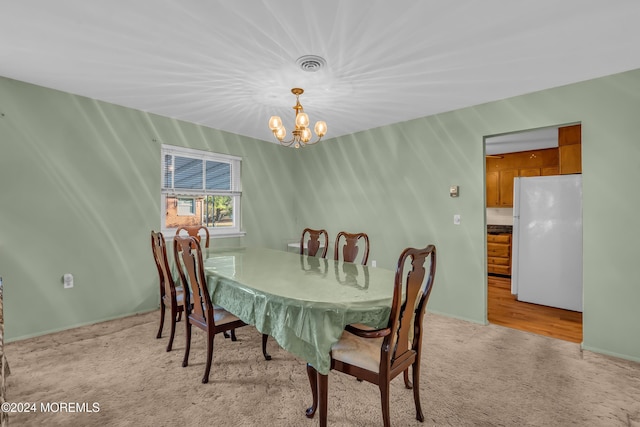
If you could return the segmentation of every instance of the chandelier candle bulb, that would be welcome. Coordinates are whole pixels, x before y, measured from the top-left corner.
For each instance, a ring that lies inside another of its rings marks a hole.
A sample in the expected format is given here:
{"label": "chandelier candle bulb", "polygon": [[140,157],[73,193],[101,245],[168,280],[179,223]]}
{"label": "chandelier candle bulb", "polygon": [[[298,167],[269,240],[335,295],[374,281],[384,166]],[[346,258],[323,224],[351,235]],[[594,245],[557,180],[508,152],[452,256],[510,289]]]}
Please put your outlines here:
{"label": "chandelier candle bulb", "polygon": [[307,142],[311,139],[311,131],[307,128],[305,127],[302,131],[301,136],[301,140],[306,143]]}
{"label": "chandelier candle bulb", "polygon": [[316,134],[320,137],[322,137],[326,134],[327,128],[327,126],[325,122],[323,121],[317,121],[314,128]]}
{"label": "chandelier candle bulb", "polygon": [[307,114],[303,112],[300,112],[300,113],[296,115],[296,126],[300,128],[307,128],[309,124],[309,119]]}
{"label": "chandelier candle bulb", "polygon": [[269,126],[272,131],[274,131],[281,127],[282,127],[282,122],[280,117],[278,116],[271,116],[270,120],[269,121]]}
{"label": "chandelier candle bulb", "polygon": [[274,134],[279,141],[282,141],[286,136],[286,129],[283,127],[285,126],[281,126],[275,130],[274,133]]}

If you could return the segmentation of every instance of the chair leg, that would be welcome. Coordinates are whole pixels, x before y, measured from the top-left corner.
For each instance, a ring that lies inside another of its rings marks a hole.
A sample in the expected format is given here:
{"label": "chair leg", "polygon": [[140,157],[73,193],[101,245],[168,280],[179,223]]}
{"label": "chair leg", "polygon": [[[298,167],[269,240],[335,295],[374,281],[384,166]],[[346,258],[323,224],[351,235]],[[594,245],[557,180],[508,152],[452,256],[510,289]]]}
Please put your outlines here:
{"label": "chair leg", "polygon": [[413,386],[410,380],[409,379],[409,369],[407,368],[403,373],[405,386],[407,389],[411,389]]}
{"label": "chair leg", "polygon": [[416,419],[421,422],[424,422],[424,416],[421,407],[419,392],[420,387],[419,386],[420,367],[418,358],[415,363],[414,361],[412,372],[413,370],[413,390],[414,398],[416,409]]}
{"label": "chair leg", "polygon": [[233,342],[237,341],[237,338],[235,334],[235,329],[231,329],[230,332],[231,337],[231,341],[233,341]]}
{"label": "chair leg", "polygon": [[271,354],[270,356],[267,352],[267,346],[268,336],[267,334],[263,334],[262,337],[262,350],[264,358],[268,361],[271,360]]}
{"label": "chair leg", "polygon": [[307,373],[312,393],[312,406],[306,409],[306,416],[309,418],[313,418],[317,409],[318,403],[317,377],[317,371],[311,365],[307,363]]}
{"label": "chair leg", "polygon": [[319,423],[320,427],[327,427],[328,403],[328,374],[326,375],[321,374],[317,373],[318,379],[318,407],[320,416]]}
{"label": "chair leg", "polygon": [[384,382],[379,385],[381,396],[381,401],[383,421],[384,427],[390,427],[390,420],[389,397],[389,382]]}
{"label": "chair leg", "polygon": [[158,332],[156,336],[157,339],[161,338],[162,334],[163,326],[164,325],[165,311],[166,309],[163,301],[161,301],[161,305],[160,320],[159,328]]}
{"label": "chair leg", "polygon": [[185,315],[185,352],[182,365],[184,367],[188,366],[188,361],[190,349],[191,337],[191,324],[187,315]]}
{"label": "chair leg", "polygon": [[213,350],[214,340],[215,334],[211,328],[207,328],[207,360],[204,375],[202,379],[202,383],[206,384],[209,380],[209,375],[212,362]]}
{"label": "chair leg", "polygon": [[182,317],[182,311],[179,311],[177,315],[177,317],[176,322],[180,322]]}
{"label": "chair leg", "polygon": [[169,352],[171,351],[173,342],[174,341],[176,325],[176,316],[172,314],[172,318],[170,336],[166,351]]}

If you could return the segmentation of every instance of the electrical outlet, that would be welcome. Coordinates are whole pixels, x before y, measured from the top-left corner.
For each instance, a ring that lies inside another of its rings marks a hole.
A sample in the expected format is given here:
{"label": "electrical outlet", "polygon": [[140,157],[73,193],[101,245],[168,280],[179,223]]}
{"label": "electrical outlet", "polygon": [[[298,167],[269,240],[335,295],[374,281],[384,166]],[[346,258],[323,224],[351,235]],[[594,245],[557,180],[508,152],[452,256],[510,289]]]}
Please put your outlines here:
{"label": "electrical outlet", "polygon": [[456,225],[460,225],[461,221],[461,218],[459,214],[455,214],[453,217],[453,223]]}
{"label": "electrical outlet", "polygon": [[371,262],[371,266],[375,268],[377,266],[377,262],[376,260],[372,260]]}
{"label": "electrical outlet", "polygon": [[72,274],[71,273],[67,273],[63,275],[63,279],[64,289],[74,288],[74,278]]}

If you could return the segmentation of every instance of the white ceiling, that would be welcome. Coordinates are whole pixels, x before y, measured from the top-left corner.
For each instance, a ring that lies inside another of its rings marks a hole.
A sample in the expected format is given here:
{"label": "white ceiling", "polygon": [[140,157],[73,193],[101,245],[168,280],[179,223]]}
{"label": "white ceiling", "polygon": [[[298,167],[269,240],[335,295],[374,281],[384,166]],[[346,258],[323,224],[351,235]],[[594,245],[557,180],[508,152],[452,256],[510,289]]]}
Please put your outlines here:
{"label": "white ceiling", "polygon": [[[329,125],[328,138],[624,71],[640,68],[640,3],[636,0],[322,0],[178,0],[19,0],[3,1],[0,16],[0,75],[56,89],[273,142],[267,123],[270,115],[279,114],[290,129],[295,99],[289,89],[298,86],[306,89],[300,100],[313,122],[322,119]],[[310,53],[326,58],[327,68],[312,74],[296,67],[296,58]]]}
{"label": "white ceiling", "polygon": [[558,147],[558,126],[547,128],[517,132],[485,138],[486,148],[486,154],[491,155],[550,148]]}

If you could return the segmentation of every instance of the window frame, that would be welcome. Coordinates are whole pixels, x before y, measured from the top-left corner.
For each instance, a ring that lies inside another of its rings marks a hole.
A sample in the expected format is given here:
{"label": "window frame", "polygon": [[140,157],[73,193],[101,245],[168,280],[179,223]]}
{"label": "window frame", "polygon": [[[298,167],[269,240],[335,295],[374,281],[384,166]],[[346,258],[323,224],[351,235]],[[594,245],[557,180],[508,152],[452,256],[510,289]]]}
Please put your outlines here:
{"label": "window frame", "polygon": [[[161,184],[160,188],[161,204],[161,228],[166,236],[173,236],[178,227],[166,227],[167,197],[181,197],[194,199],[194,210],[196,211],[197,198],[209,196],[231,196],[233,211],[233,227],[207,227],[212,238],[244,236],[245,232],[241,229],[241,197],[242,193],[241,182],[241,157],[201,150],[162,144],[161,149],[160,174]],[[203,162],[203,172],[206,171],[206,161],[225,163],[230,166],[230,190],[213,190],[204,188],[206,185],[203,178],[203,188],[193,189],[175,189],[173,181],[170,186],[165,186],[165,158],[168,155],[200,160]]]}

